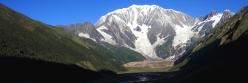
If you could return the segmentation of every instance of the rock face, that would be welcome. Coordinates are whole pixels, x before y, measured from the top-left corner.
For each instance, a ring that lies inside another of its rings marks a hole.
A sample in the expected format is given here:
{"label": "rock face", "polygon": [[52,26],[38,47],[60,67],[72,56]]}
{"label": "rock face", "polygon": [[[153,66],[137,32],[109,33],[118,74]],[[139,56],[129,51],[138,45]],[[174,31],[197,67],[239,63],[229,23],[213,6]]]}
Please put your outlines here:
{"label": "rock face", "polygon": [[[109,43],[127,47],[132,49],[142,54],[147,57],[155,59],[163,58],[167,58],[169,56],[175,54],[171,51],[174,51],[174,46],[180,45],[179,41],[180,42],[186,43],[186,39],[179,38],[174,36],[178,35],[177,32],[183,33],[183,31],[180,31],[181,29],[188,30],[197,22],[195,19],[181,12],[170,9],[164,9],[158,6],[154,5],[133,5],[128,8],[125,8],[121,9],[111,12],[106,15],[101,17],[99,21],[96,23],[97,29],[104,37],[106,39],[102,40],[105,41]],[[187,33],[183,35],[192,36],[193,36],[192,33],[187,34]]]}
{"label": "rock face", "polygon": [[90,25],[90,27],[94,27],[88,29],[86,25],[80,27],[82,28],[73,32],[79,35],[79,36],[89,38],[98,42],[106,42],[110,44],[122,47],[126,47],[130,49],[134,50],[140,53],[149,59],[162,59],[173,60],[177,57],[184,53],[186,48],[192,43],[203,37],[210,32],[216,26],[221,25],[233,15],[230,11],[224,11],[224,13],[211,13],[203,18],[202,19],[194,18],[184,13],[170,9],[165,9],[155,5],[132,5],[131,7],[116,10],[105,15],[100,18],[96,24],[96,27]]}
{"label": "rock face", "polygon": [[81,37],[89,38],[97,42],[98,42],[104,37],[96,30],[94,25],[88,22],[87,22],[83,24],[78,23],[76,24],[66,25],[61,27],[63,27],[68,31],[72,32]]}
{"label": "rock face", "polygon": [[197,32],[197,34],[199,37],[203,37],[209,33],[210,33],[212,29],[216,26],[220,26],[222,25],[230,18],[235,14],[233,13],[229,10],[226,10],[222,13],[212,12],[199,21],[192,29],[194,32]]}

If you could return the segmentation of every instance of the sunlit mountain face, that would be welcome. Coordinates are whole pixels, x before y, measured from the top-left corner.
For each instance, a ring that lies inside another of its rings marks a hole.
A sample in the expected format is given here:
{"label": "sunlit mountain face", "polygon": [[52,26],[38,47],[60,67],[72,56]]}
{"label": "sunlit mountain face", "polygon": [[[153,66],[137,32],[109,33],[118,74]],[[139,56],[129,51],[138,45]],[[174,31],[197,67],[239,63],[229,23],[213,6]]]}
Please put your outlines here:
{"label": "sunlit mountain face", "polygon": [[220,13],[216,12],[212,12],[206,15],[201,18],[195,18],[186,14],[182,12],[171,9],[166,9],[156,5],[132,5],[131,7],[116,10],[108,13],[100,18],[97,22],[95,26],[89,23],[79,24],[74,24],[62,26],[68,31],[74,33],[80,37],[87,38],[92,40],[100,44],[108,43],[117,47],[123,47],[138,52],[146,58],[145,61],[141,61],[128,63],[123,66],[128,67],[134,67],[138,68],[142,67],[157,68],[162,68],[169,67],[173,66],[174,61],[181,57],[193,44],[210,33],[216,26],[222,25],[234,15],[230,10],[226,10]]}
{"label": "sunlit mountain face", "polygon": [[[227,10],[222,13],[218,13],[216,12],[206,15],[204,19],[194,18],[182,12],[177,11],[172,9],[167,9],[154,5],[132,5],[131,7],[116,10],[111,12],[100,18],[96,24],[96,28],[91,28],[97,30],[93,32],[91,30],[87,31],[78,31],[79,36],[91,39],[95,41],[106,42],[110,44],[129,48],[140,53],[149,59],[174,59],[184,52],[187,45],[191,44],[191,39],[195,39],[204,37],[207,34],[217,25],[222,25],[227,20],[232,17],[233,13]],[[80,26],[83,28],[85,26]],[[96,35],[97,37],[92,36]]]}
{"label": "sunlit mountain face", "polygon": [[46,24],[28,17],[8,7],[1,3],[0,6],[0,67],[0,72],[6,81],[11,82],[15,82],[15,80],[19,82],[67,82],[80,83],[84,82],[103,83],[135,83],[139,82],[152,83],[183,83],[188,82],[199,83],[203,81],[209,82],[240,81],[244,81],[243,77],[247,72],[243,66],[248,64],[245,60],[248,37],[248,11],[247,7],[242,8],[239,12],[235,13],[228,9],[217,12],[210,12],[200,16],[196,17],[178,10],[167,8],[157,5],[130,5],[125,8],[116,9],[107,13],[99,18],[96,23],[86,22],[68,24],[52,25]]}

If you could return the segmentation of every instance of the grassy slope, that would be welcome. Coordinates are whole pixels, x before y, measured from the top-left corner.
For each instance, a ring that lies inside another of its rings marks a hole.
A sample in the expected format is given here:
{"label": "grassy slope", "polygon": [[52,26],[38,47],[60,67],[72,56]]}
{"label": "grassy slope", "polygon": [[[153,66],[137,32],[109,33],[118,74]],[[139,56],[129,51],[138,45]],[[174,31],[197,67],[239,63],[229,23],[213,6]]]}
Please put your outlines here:
{"label": "grassy slope", "polygon": [[[101,54],[101,50],[97,50],[91,46],[97,46],[96,44],[88,45],[86,45],[90,43],[89,42],[82,40],[76,36],[72,36],[68,33],[64,33],[60,30],[55,29],[53,26],[46,25],[40,22],[31,19],[6,7],[4,5],[0,4],[0,48],[0,56],[6,56],[27,57],[37,59],[67,64],[76,64],[81,66],[82,67],[94,70],[105,69],[107,69],[115,71],[122,71],[126,69],[120,65],[122,62],[115,61],[112,59],[116,58],[112,55],[108,55],[107,53],[102,53]],[[105,50],[103,51],[102,52],[105,52]],[[105,48],[100,48],[103,49]]]}

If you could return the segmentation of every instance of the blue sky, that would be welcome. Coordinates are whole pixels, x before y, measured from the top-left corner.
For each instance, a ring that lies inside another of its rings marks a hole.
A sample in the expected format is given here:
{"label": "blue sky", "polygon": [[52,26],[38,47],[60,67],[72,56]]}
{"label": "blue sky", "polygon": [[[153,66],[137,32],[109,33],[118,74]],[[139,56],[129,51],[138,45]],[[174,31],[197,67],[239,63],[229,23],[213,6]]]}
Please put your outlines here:
{"label": "blue sky", "polygon": [[38,20],[48,24],[55,25],[67,24],[76,23],[82,23],[87,21],[90,22],[94,23],[102,16],[109,12],[120,8],[124,8],[132,5],[133,4],[141,5],[145,4],[152,5],[158,5],[164,8],[168,8],[176,10],[181,11],[191,16],[197,17],[206,15],[207,14],[212,11],[216,11],[220,12],[226,9],[229,9],[234,12],[238,12],[241,8],[248,5],[248,0],[0,0],[0,3],[2,3],[13,9],[26,15],[36,20]]}

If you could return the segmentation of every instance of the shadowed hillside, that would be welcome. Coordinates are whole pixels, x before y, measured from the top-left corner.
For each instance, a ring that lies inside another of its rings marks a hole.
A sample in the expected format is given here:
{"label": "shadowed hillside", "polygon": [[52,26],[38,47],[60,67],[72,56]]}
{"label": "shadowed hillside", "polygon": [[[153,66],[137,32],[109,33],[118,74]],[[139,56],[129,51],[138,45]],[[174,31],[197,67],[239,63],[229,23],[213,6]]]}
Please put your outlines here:
{"label": "shadowed hillside", "polygon": [[192,50],[192,53],[188,55],[187,60],[188,58],[188,63],[180,68],[182,70],[178,73],[180,73],[177,78],[181,79],[179,81],[178,79],[175,81],[182,83],[188,82],[195,83],[204,82],[208,83],[213,82],[229,82],[231,81],[236,82],[240,82],[247,81],[247,79],[245,78],[248,73],[246,65],[248,65],[247,59],[248,39],[248,7],[245,7],[231,19],[225,25],[218,28],[212,33],[207,37],[202,40],[196,44]]}
{"label": "shadowed hillside", "polygon": [[95,72],[81,68],[75,65],[68,65],[56,63],[41,61],[42,60],[37,60],[25,58],[9,57],[1,57],[0,60],[0,73],[1,80],[2,82],[6,81],[9,82],[28,83],[35,83],[39,82],[40,83],[49,82],[54,82],[59,83],[57,82],[76,83],[83,83],[93,81],[97,79],[99,79],[106,76],[110,77],[114,75],[114,73],[106,71],[96,72]]}

